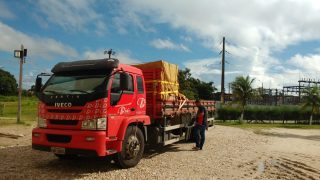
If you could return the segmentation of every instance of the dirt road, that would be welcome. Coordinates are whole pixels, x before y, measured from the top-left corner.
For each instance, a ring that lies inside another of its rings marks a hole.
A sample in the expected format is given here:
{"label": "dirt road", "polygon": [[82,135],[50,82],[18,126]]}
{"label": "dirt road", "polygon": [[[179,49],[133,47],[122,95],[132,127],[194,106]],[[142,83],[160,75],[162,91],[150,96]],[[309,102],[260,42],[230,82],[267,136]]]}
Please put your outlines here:
{"label": "dirt road", "polygon": [[209,129],[204,150],[200,151],[191,151],[193,143],[178,143],[161,149],[153,150],[146,150],[145,156],[137,166],[133,168],[124,170],[120,169],[114,164],[106,159],[88,158],[84,158],[73,160],[58,160],[53,154],[44,152],[35,151],[31,149],[31,127],[21,126],[6,126],[0,128],[0,133],[12,133],[24,136],[17,139],[0,136],[0,179],[320,179],[320,130],[307,130],[277,129],[265,130],[256,135],[253,131],[229,127],[219,126]]}

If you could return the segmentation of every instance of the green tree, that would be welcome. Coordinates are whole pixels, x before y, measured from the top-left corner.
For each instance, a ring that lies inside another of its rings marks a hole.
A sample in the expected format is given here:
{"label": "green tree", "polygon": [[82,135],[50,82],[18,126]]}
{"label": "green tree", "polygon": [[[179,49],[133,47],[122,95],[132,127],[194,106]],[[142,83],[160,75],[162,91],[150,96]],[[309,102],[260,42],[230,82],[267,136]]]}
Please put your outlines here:
{"label": "green tree", "polygon": [[179,89],[181,93],[185,95],[188,99],[194,99],[198,98],[198,96],[195,89],[192,81],[194,81],[194,79],[191,75],[190,69],[186,68],[185,70],[179,70],[178,78],[179,84]]}
{"label": "green tree", "polygon": [[200,100],[201,99],[212,100],[213,98],[213,92],[217,89],[213,87],[213,82],[207,82],[209,83],[201,81],[197,84],[196,88],[199,95]]}
{"label": "green tree", "polygon": [[18,86],[16,81],[13,75],[8,72],[4,70],[0,69],[0,95],[4,95],[6,96],[11,95],[15,95],[17,92],[17,86]]}
{"label": "green tree", "polygon": [[213,86],[213,82],[208,82],[208,83],[192,77],[190,70],[191,69],[186,68],[185,70],[179,70],[179,74],[178,76],[180,92],[185,95],[188,99],[206,99],[208,100],[213,98],[213,93],[216,89]]}
{"label": "green tree", "polygon": [[239,103],[241,107],[241,111],[240,122],[241,124],[243,122],[244,110],[248,100],[250,98],[254,95],[254,91],[252,87],[252,85],[255,79],[250,79],[250,77],[249,76],[243,77],[245,76],[238,76],[231,84],[232,91],[233,95],[235,101]]}
{"label": "green tree", "polygon": [[303,91],[305,95],[304,100],[305,101],[302,106],[303,110],[304,109],[308,107],[311,107],[310,117],[309,121],[309,125],[312,125],[313,117],[313,115],[317,114],[319,112],[320,104],[320,89],[316,86],[312,86],[314,87],[308,87]]}

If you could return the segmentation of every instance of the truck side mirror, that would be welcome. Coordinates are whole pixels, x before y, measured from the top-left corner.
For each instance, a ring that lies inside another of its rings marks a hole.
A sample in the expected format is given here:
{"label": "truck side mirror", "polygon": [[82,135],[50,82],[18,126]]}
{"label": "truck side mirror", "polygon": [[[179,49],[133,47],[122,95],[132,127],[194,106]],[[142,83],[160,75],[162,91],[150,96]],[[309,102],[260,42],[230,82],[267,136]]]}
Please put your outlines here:
{"label": "truck side mirror", "polygon": [[120,76],[120,87],[122,91],[126,91],[129,90],[129,86],[130,82],[131,79],[129,74],[127,73],[121,73]]}
{"label": "truck side mirror", "polygon": [[42,87],[42,78],[41,77],[37,77],[36,79],[35,86],[35,92],[38,93],[39,93]]}

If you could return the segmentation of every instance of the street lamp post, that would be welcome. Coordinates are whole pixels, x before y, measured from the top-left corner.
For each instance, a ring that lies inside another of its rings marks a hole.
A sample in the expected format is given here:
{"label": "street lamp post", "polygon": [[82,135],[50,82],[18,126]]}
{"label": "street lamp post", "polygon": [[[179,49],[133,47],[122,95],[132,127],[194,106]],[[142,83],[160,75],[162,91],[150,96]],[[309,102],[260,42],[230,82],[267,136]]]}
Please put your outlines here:
{"label": "street lamp post", "polygon": [[14,50],[14,57],[19,58],[20,60],[20,64],[19,79],[18,96],[18,106],[17,119],[17,123],[20,123],[21,117],[21,103],[22,87],[22,80],[23,66],[24,60],[27,55],[27,50],[26,48],[25,50],[23,45],[21,45],[21,50]]}

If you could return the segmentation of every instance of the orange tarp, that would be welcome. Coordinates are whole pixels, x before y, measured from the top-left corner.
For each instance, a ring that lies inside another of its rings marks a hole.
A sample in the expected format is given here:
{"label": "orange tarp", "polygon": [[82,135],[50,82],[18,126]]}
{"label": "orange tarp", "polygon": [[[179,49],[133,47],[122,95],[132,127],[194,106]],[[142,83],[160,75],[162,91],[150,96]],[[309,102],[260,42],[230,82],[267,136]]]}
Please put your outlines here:
{"label": "orange tarp", "polygon": [[[133,65],[136,67],[142,70],[144,74],[145,81],[147,89],[147,93],[151,93],[160,95],[162,101],[163,100],[169,100],[170,98],[179,96],[178,70],[178,66],[176,64],[172,64],[162,60],[157,61],[145,63],[143,64]],[[155,73],[157,74],[152,74],[151,72]]]}

